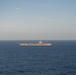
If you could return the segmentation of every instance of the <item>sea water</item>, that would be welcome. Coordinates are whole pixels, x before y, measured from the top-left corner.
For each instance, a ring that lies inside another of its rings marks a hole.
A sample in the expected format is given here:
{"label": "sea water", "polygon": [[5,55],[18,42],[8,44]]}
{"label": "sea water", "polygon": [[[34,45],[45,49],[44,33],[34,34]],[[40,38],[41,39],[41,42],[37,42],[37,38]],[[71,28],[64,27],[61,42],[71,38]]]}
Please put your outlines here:
{"label": "sea water", "polygon": [[43,41],[45,42],[49,42],[49,43],[51,42],[52,44],[52,46],[46,47],[23,47],[18,44],[21,42],[38,42],[36,41],[0,41],[0,75],[76,75],[76,41],[72,40],[74,41],[69,41],[65,40],[67,41],[63,40],[65,41]]}

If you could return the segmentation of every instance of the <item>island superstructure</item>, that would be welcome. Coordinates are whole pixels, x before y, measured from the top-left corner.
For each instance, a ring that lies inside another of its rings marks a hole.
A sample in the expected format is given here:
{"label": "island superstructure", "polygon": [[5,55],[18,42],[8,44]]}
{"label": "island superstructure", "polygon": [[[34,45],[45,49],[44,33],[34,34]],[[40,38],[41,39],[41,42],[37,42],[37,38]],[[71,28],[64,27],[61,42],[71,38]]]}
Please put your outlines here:
{"label": "island superstructure", "polygon": [[20,46],[51,46],[53,44],[49,43],[44,43],[40,41],[37,43],[19,43]]}

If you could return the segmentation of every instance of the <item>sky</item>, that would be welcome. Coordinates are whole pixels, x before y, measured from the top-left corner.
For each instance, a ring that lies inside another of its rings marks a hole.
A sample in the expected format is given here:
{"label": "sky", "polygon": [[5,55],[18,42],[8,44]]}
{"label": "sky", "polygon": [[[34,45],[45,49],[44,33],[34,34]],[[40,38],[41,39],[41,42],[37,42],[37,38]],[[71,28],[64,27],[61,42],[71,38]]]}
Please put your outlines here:
{"label": "sky", "polygon": [[76,40],[76,0],[0,0],[0,40]]}

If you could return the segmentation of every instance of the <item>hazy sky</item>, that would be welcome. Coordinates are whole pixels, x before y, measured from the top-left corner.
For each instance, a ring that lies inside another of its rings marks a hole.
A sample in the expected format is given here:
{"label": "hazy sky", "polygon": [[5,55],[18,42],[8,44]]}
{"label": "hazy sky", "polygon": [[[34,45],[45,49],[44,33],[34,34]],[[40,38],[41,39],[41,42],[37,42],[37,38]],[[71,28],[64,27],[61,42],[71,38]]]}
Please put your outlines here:
{"label": "hazy sky", "polygon": [[0,40],[76,40],[76,0],[0,0]]}

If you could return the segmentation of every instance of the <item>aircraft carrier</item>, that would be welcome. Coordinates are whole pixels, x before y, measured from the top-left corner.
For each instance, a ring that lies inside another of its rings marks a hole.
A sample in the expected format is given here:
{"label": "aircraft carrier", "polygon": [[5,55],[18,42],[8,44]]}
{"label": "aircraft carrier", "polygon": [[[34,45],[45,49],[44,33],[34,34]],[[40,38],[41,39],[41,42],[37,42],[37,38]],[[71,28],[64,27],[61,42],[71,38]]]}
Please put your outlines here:
{"label": "aircraft carrier", "polygon": [[40,41],[37,43],[19,43],[20,46],[51,46],[53,44],[49,43],[44,43]]}

